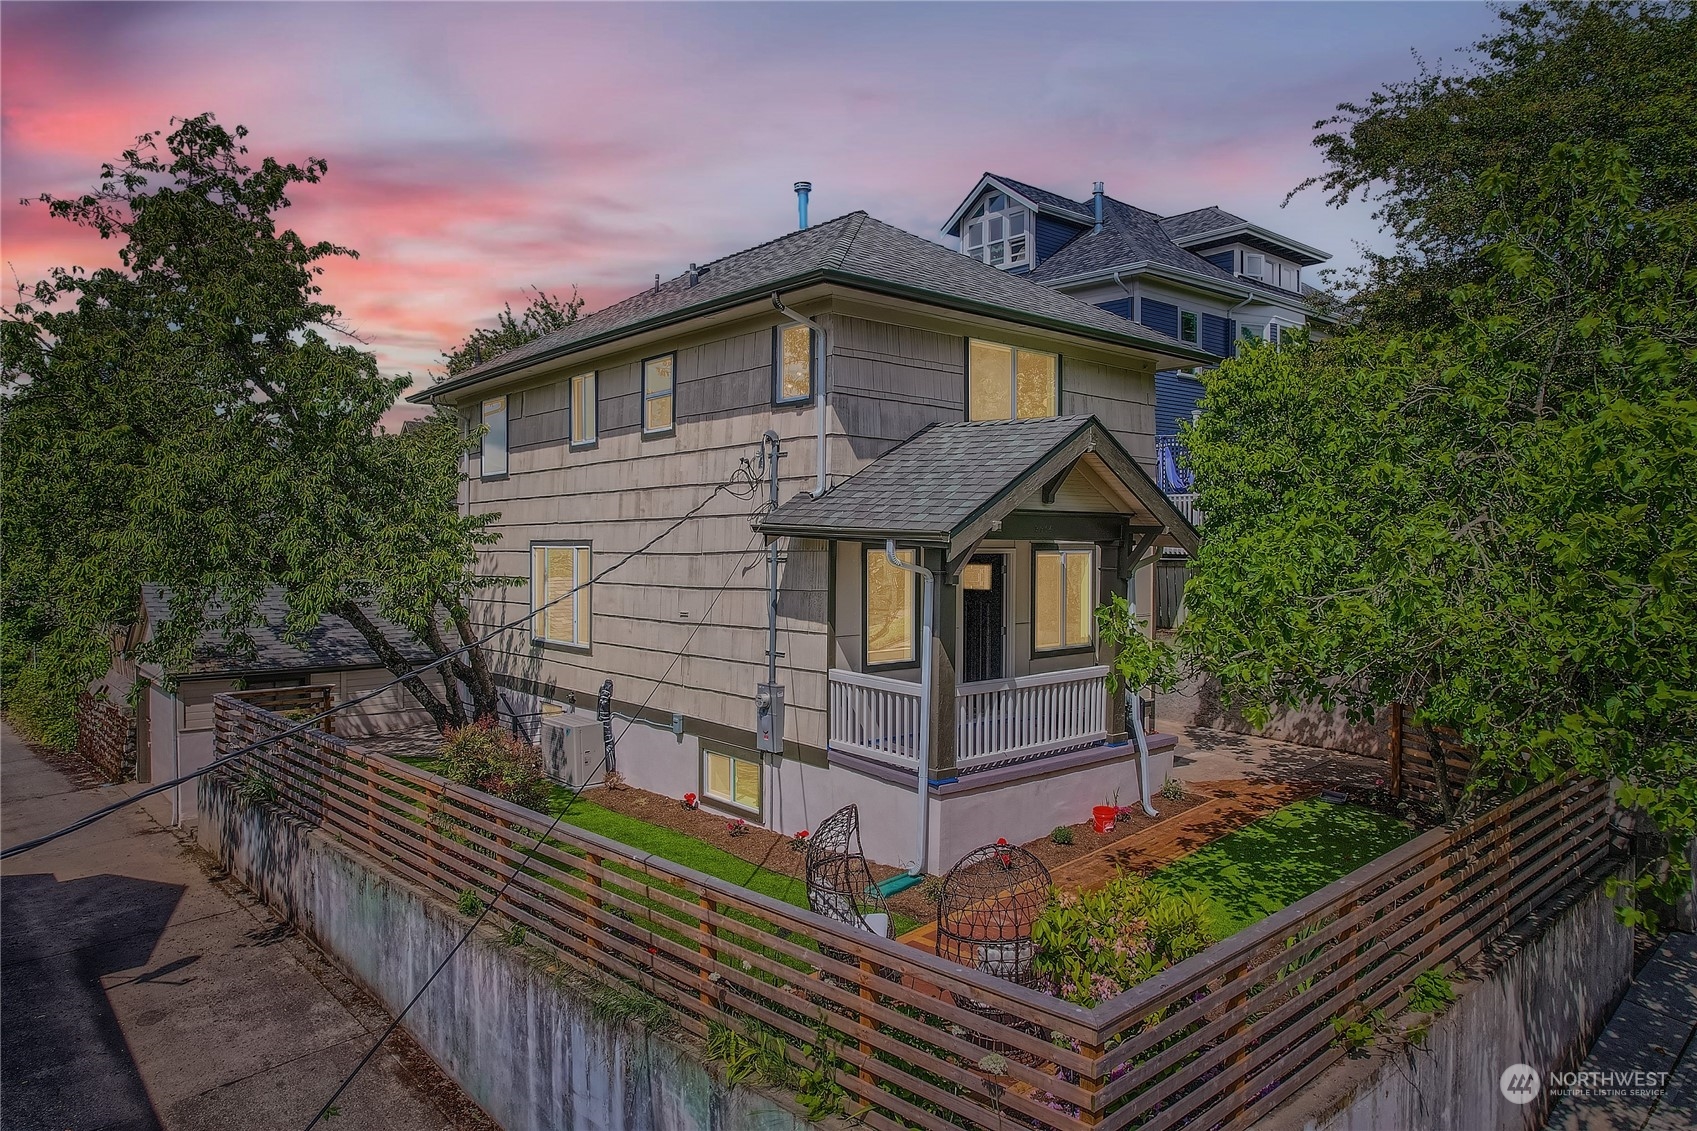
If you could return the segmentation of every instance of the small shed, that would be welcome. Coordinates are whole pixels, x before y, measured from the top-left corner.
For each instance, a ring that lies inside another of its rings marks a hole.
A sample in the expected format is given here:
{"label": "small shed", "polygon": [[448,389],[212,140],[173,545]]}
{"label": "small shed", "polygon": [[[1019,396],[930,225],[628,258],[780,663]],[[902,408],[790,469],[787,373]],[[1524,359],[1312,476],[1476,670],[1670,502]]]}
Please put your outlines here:
{"label": "small shed", "polygon": [[[169,780],[208,765],[214,756],[213,698],[222,692],[297,687],[326,687],[331,701],[339,703],[371,691],[393,678],[361,635],[341,617],[327,617],[297,641],[285,638],[286,601],[280,587],[267,592],[256,610],[265,623],[251,631],[254,647],[251,655],[235,651],[216,630],[201,635],[187,670],[166,672],[158,663],[137,661],[136,652],[170,615],[170,593],[158,585],[143,585],[136,625],[119,645],[109,674],[90,688],[94,701],[127,707],[132,727],[136,779],[143,783]],[[433,721],[404,688],[395,687],[335,717],[335,733],[348,739],[431,727]],[[161,795],[150,809],[158,819],[176,824],[194,820],[196,791],[190,784]],[[390,634],[410,663],[425,663],[434,657],[421,643],[368,609],[367,613]],[[432,673],[427,679],[440,691],[440,680]],[[163,686],[175,680],[173,692]]]}

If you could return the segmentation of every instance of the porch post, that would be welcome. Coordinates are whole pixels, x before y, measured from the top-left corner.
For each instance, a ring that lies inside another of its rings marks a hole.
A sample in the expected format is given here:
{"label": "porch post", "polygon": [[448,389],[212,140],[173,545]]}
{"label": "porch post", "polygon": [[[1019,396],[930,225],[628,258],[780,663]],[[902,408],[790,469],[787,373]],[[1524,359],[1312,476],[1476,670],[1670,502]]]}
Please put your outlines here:
{"label": "porch post", "polygon": [[[1127,559],[1128,546],[1124,539],[1113,543],[1098,543],[1100,566],[1097,575],[1096,603],[1098,607],[1108,604],[1115,595],[1123,594],[1130,563]],[[1114,744],[1126,742],[1129,737],[1125,725],[1126,688],[1121,686],[1108,693],[1106,721],[1108,742]],[[1100,662],[1111,667],[1117,657],[1118,649],[1104,640],[1100,648]]]}
{"label": "porch post", "polygon": [[960,588],[958,576],[946,574],[946,552],[937,550],[925,550],[925,564],[935,575],[934,645],[930,705],[930,777],[935,781],[955,777],[957,728],[956,718],[958,609]]}

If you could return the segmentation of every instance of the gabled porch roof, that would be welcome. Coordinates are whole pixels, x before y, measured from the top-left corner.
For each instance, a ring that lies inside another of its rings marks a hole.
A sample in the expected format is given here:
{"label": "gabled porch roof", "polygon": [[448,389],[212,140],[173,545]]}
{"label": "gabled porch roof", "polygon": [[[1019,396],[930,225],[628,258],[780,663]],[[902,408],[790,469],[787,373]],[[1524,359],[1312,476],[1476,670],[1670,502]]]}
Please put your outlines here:
{"label": "gabled porch roof", "polygon": [[1055,487],[1082,463],[1117,494],[1125,526],[1160,533],[1157,542],[1196,552],[1199,535],[1109,431],[1091,415],[1041,419],[958,422],[932,424],[820,497],[799,496],[774,509],[757,526],[762,533],[839,540],[889,540],[944,549],[952,568],[1017,510],[1049,503]]}

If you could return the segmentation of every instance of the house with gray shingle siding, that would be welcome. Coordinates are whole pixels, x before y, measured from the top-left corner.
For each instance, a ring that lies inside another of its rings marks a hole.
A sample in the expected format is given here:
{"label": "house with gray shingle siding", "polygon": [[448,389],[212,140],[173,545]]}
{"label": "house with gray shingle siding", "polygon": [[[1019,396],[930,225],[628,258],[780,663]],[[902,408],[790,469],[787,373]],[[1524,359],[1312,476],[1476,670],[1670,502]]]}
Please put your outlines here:
{"label": "house with gray shingle siding", "polygon": [[1087,817],[1091,806],[1164,784],[1171,740],[1149,735],[1144,775],[1122,698],[1105,688],[1107,653],[1092,612],[1114,594],[1129,594],[1146,616],[1153,597],[1152,561],[1163,548],[1191,549],[1197,534],[1156,485],[1155,373],[1211,360],[1198,346],[855,212],[703,265],[415,395],[414,400],[452,410],[483,437],[469,461],[463,506],[500,515],[482,568],[529,584],[494,590],[473,611],[483,627],[525,622],[497,639],[490,656],[517,725],[538,738],[592,724],[605,685],[619,726],[616,768],[629,784],[673,796],[696,793],[705,808],[786,832],[810,827],[846,803],[859,804],[864,848],[873,860],[936,872],[998,836],[1021,842]]}

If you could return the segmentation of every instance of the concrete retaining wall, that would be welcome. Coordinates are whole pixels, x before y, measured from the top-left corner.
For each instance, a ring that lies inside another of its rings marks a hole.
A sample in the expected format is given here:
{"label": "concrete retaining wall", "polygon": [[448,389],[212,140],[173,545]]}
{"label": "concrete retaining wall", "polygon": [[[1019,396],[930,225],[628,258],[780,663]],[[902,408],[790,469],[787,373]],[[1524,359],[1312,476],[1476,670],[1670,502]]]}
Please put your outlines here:
{"label": "concrete retaining wall", "polygon": [[[560,984],[523,951],[504,947],[487,927],[465,945],[408,1015],[404,1025],[450,1076],[507,1131],[606,1131],[804,1131],[808,1124],[772,1097],[747,1088],[732,1088],[684,1044],[597,1018],[580,992]],[[379,870],[325,836],[271,812],[240,804],[225,783],[210,777],[200,779],[198,839],[244,883],[324,950],[395,1013],[402,1009],[468,925],[468,920],[410,883]]]}
{"label": "concrete retaining wall", "polygon": [[1499,1091],[1500,1073],[1515,1062],[1531,1065],[1543,1075],[1576,1067],[1632,981],[1632,933],[1615,918],[1614,905],[1598,884],[1574,895],[1560,911],[1548,915],[1540,930],[1517,936],[1522,943],[1480,980],[1460,984],[1457,1001],[1433,1023],[1425,1047],[1413,1048],[1392,1034],[1378,1040],[1390,1050],[1361,1060],[1345,1060],[1328,1071],[1255,1126],[1260,1131],[1373,1131],[1390,1128],[1407,1131],[1536,1131],[1544,1125],[1548,1095],[1524,1106],[1509,1102]]}

